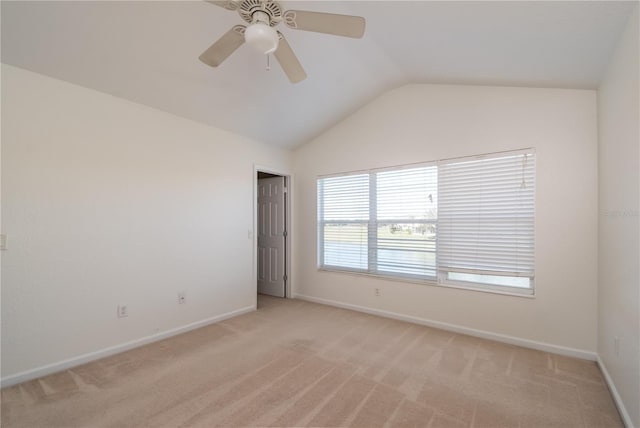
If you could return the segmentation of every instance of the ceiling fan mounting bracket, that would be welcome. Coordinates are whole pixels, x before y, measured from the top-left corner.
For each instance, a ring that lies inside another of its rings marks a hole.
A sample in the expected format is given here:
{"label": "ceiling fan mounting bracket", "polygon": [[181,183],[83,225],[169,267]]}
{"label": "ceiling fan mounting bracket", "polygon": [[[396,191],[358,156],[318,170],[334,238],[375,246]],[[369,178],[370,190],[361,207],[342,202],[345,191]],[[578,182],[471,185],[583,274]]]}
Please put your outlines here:
{"label": "ceiling fan mounting bracket", "polygon": [[272,28],[282,21],[282,9],[278,3],[270,0],[266,1],[262,0],[243,0],[238,7],[238,11],[243,20],[250,24],[254,22],[254,14],[258,12],[265,13],[268,17],[268,23]]}
{"label": "ceiling fan mounting bracket", "polygon": [[257,10],[253,12],[252,17],[253,17],[252,24],[255,23],[262,23],[266,25],[270,25],[270,18],[268,14],[263,11],[259,10]]}
{"label": "ceiling fan mounting bracket", "polygon": [[242,25],[237,25],[232,28],[232,30],[235,32],[243,36],[244,38],[244,32],[245,34],[246,27]]}

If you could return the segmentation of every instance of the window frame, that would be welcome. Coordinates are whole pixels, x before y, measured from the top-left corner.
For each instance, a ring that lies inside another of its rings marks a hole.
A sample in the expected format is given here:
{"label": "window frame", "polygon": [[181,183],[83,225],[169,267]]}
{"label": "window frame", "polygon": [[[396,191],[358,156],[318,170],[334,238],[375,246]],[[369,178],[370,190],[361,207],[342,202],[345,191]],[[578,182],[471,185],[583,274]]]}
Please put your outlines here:
{"label": "window frame", "polygon": [[[353,171],[347,173],[326,175],[318,177],[316,188],[318,193],[316,199],[318,204],[317,209],[317,269],[321,271],[339,272],[366,275],[390,279],[397,279],[412,282],[437,284],[437,259],[434,265],[434,276],[382,271],[378,269],[377,252],[378,248],[377,244],[378,232],[377,228],[380,223],[377,218],[377,174],[392,171],[398,171],[422,168],[437,167],[437,161],[408,164],[404,165],[367,170]],[[323,206],[323,197],[320,193],[320,180],[338,177],[345,177],[368,174],[369,206],[369,220],[355,221],[339,221],[345,224],[354,223],[367,225],[367,269],[330,265],[324,263],[325,243],[323,238],[324,226],[333,222],[320,217],[320,212]],[[410,219],[384,219],[382,223],[433,224],[437,225],[437,220],[425,219]],[[438,257],[434,249],[434,258]]]}
{"label": "window frame", "polygon": [[[435,173],[435,191],[437,200],[437,161],[430,162],[422,162],[384,168],[372,169],[370,172],[373,178],[374,188],[372,192],[370,188],[370,210],[374,215],[372,220],[374,233],[369,235],[373,237],[374,246],[370,244],[370,251],[374,253],[372,257],[375,261],[374,265],[375,269],[370,272],[374,275],[380,277],[402,278],[409,281],[428,282],[436,283],[437,279],[437,233],[434,242],[434,263],[433,267],[435,275],[404,273],[379,270],[378,250],[380,250],[378,239],[378,230],[381,225],[390,223],[399,224],[423,224],[425,225],[434,224],[437,231],[437,219],[401,218],[378,218],[378,198],[380,197],[378,183],[378,174],[430,168],[436,168]],[[421,184],[429,185],[428,180]]]}
{"label": "window frame", "polygon": [[[438,222],[440,217],[439,202],[436,206],[437,219],[385,219],[378,222],[376,202],[377,198],[376,185],[376,174],[382,172],[403,170],[424,167],[436,167],[437,187],[437,197],[440,198],[440,166],[447,163],[463,160],[494,158],[523,154],[532,154],[535,162],[536,152],[534,148],[526,148],[478,155],[444,159],[435,161],[412,163],[387,167],[318,176],[316,182],[320,183],[323,179],[361,174],[369,174],[369,219],[356,222],[368,225],[367,242],[367,269],[360,269],[324,264],[324,241],[320,224],[327,225],[320,218],[320,187],[316,186],[318,203],[317,210],[317,270],[321,271],[361,275],[390,280],[459,289],[530,298],[535,298],[536,293],[535,278],[536,265],[535,260],[535,233],[536,203],[535,184],[537,180],[535,163],[533,169],[533,179],[534,183],[533,198],[533,230],[532,234],[534,258],[533,265],[533,275],[525,277],[530,278],[529,287],[523,287],[450,279],[444,275],[440,266],[438,243],[440,235],[438,228]],[[371,246],[372,240],[377,241],[377,229],[380,224],[390,223],[399,224],[404,223],[435,225],[436,235],[434,251],[435,255],[435,276],[379,271],[377,264],[377,245]],[[488,273],[485,275],[499,276]]]}
{"label": "window frame", "polygon": [[[325,197],[324,192],[320,193],[319,189],[321,185],[320,178],[318,178],[316,188],[317,193],[316,197],[317,205],[317,247],[318,251],[317,258],[318,267],[322,266],[322,270],[337,271],[343,271],[366,274],[369,269],[361,269],[357,268],[331,265],[326,265],[324,260],[325,254],[325,244],[323,236],[326,225],[338,222],[342,224],[364,224],[367,228],[369,226],[371,209],[368,205],[368,215],[367,219],[354,220],[344,219],[338,219],[326,220],[320,217],[320,210],[324,208],[324,201]],[[335,174],[322,177],[322,179],[327,179],[339,177],[349,177],[368,174],[367,171],[355,171],[344,174]],[[368,178],[367,187],[367,191],[370,196],[370,188],[370,178]],[[367,248],[369,243],[367,241]]]}

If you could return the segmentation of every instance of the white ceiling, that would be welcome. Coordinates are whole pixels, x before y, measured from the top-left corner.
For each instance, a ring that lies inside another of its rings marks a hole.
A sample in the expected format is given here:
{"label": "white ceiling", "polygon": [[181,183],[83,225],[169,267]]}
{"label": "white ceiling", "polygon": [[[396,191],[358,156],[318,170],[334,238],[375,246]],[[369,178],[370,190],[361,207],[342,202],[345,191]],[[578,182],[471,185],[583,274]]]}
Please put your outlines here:
{"label": "white ceiling", "polygon": [[201,1],[64,1],[1,1],[2,62],[78,84],[275,145],[292,148],[305,143],[386,90],[408,83],[443,83],[578,88],[596,88],[628,16],[636,2],[555,1],[473,2],[381,1],[281,1],[283,9],[302,9],[364,16],[368,22],[364,38],[359,40],[294,30],[279,25],[309,75],[305,81],[292,85],[274,60],[271,72],[265,72],[266,59],[244,45],[215,70],[198,61],[198,56],[233,25],[244,23],[237,14]]}

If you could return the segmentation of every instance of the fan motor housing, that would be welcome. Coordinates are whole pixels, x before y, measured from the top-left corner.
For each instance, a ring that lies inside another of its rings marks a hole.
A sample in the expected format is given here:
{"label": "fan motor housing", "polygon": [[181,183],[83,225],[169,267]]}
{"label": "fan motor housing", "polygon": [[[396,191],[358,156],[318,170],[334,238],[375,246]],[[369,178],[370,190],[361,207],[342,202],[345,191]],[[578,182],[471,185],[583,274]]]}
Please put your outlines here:
{"label": "fan motor housing", "polygon": [[269,17],[269,25],[272,27],[278,24],[282,19],[282,10],[280,6],[277,2],[273,1],[249,0],[243,0],[239,7],[238,11],[243,20],[249,23],[253,23],[253,14],[258,11],[266,13]]}

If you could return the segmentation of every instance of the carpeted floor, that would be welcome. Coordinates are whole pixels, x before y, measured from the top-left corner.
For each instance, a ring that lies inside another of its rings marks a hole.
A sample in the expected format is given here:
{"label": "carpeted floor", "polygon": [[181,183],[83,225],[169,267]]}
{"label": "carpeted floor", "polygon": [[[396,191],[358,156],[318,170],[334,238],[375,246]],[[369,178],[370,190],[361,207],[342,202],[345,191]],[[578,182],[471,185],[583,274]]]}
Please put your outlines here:
{"label": "carpeted floor", "polygon": [[147,426],[152,427],[272,426],[437,427],[622,427],[622,423],[599,370],[595,363],[502,344],[416,325],[297,300],[287,300],[260,296],[258,311],[89,364],[2,390],[2,427],[101,427]]}

